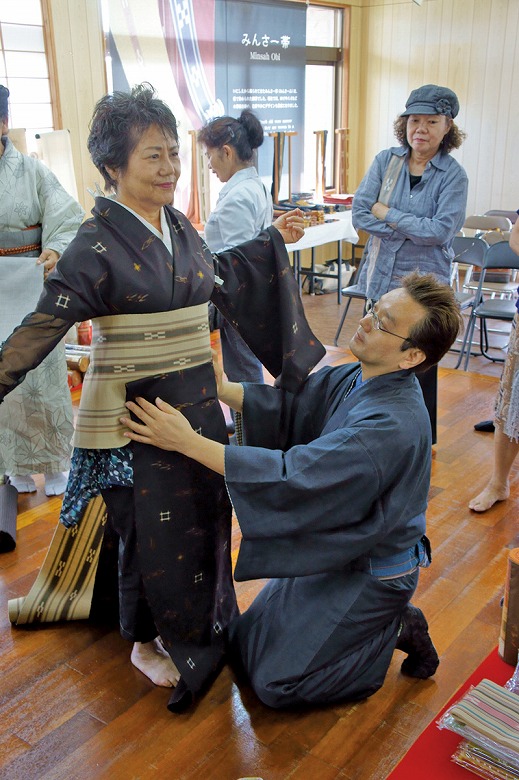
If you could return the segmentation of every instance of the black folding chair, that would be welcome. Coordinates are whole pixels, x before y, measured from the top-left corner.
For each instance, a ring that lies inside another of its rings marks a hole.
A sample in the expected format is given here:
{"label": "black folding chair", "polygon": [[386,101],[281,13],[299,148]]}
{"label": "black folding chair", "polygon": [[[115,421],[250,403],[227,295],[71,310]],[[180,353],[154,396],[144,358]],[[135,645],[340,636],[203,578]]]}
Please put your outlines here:
{"label": "black folding chair", "polygon": [[[451,278],[457,281],[460,289],[454,289],[455,295],[460,307],[461,312],[467,309],[473,305],[475,298],[477,286],[470,288],[465,286],[465,282],[469,281],[472,276],[474,267],[482,267],[488,245],[482,238],[478,238],[458,236],[454,238],[453,247],[455,254],[453,261]],[[454,352],[459,352],[459,358],[455,367],[458,368],[462,359],[463,353],[462,349],[450,348]],[[465,266],[465,274],[463,281],[459,282],[459,265]],[[463,339],[459,340],[463,343]]]}
{"label": "black folding chair", "polygon": [[[365,293],[361,291],[359,285],[355,283],[341,289],[341,296],[348,299],[346,303],[344,311],[334,339],[334,345],[338,347],[338,340],[345,320],[352,300],[357,299],[366,301],[367,297]],[[352,277],[351,281],[354,282],[360,277],[361,270],[366,260],[367,255],[367,251],[365,247],[357,270]]]}
{"label": "black folding chair", "polygon": [[484,298],[485,278],[490,269],[502,269],[519,270],[519,256],[514,253],[507,242],[499,242],[488,247],[483,260],[478,287],[476,292],[464,338],[458,363],[461,364],[463,356],[465,357],[464,370],[467,370],[472,342],[476,321],[480,321],[480,349],[483,356],[494,362],[504,362],[504,358],[497,357],[489,353],[490,346],[488,341],[487,320],[493,320],[512,323],[516,312],[516,299],[506,298]]}

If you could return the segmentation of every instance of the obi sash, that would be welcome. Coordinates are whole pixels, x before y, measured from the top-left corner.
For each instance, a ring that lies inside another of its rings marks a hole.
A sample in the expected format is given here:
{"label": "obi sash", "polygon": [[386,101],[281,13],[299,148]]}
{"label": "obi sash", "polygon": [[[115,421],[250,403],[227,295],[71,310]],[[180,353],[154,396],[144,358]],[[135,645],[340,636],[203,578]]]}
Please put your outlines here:
{"label": "obi sash", "polygon": [[207,303],[195,306],[172,311],[147,314],[113,315],[94,319],[90,364],[84,378],[79,411],[74,439],[74,446],[87,449],[107,449],[125,446],[130,442],[123,434],[125,430],[118,418],[129,415],[125,405],[127,382],[188,369],[212,361],[211,353]]}
{"label": "obi sash", "polygon": [[13,256],[36,257],[40,255],[42,248],[41,244],[42,230],[41,225],[34,225],[21,230],[8,231],[4,230],[0,230],[0,256]]}

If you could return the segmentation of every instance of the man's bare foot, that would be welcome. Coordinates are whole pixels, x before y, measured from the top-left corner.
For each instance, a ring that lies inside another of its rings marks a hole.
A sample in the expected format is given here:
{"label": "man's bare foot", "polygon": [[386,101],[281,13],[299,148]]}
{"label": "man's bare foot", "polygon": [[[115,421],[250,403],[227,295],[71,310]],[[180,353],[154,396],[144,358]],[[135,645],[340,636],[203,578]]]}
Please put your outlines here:
{"label": "man's bare foot", "polygon": [[477,512],[484,512],[491,508],[496,502],[502,501],[508,499],[510,494],[509,487],[507,486],[496,487],[491,484],[489,484],[481,493],[469,502],[469,508]]}
{"label": "man's bare foot", "polygon": [[153,641],[145,643],[135,642],[131,654],[131,663],[151,680],[155,685],[166,687],[175,687],[180,679],[180,673],[165,649],[159,637],[156,637]]}

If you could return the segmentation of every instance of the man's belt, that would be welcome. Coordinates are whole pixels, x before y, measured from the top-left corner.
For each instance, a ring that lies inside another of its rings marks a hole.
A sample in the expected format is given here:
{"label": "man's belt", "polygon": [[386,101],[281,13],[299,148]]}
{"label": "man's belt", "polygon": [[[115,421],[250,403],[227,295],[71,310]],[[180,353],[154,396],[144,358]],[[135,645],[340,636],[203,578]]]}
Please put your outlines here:
{"label": "man's belt", "polygon": [[413,572],[419,567],[428,567],[431,562],[430,542],[428,538],[424,535],[416,545],[394,555],[381,558],[371,557],[362,558],[352,563],[352,567],[354,570],[367,572],[380,579],[390,579],[403,576]]}

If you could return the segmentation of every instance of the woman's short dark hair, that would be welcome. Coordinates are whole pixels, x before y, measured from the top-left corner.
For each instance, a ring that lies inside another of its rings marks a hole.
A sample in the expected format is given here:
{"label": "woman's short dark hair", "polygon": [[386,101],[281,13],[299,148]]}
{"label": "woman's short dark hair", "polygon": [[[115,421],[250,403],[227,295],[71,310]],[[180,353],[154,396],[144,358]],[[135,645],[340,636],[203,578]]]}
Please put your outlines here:
{"label": "woman's short dark hair", "polygon": [[118,91],[103,97],[96,104],[90,126],[90,131],[87,144],[93,162],[102,175],[107,188],[116,190],[116,183],[107,170],[108,167],[125,171],[131,154],[145,131],[152,126],[157,126],[165,133],[169,133],[178,144],[177,122],[169,107],[157,97],[154,89],[148,82],[133,87],[130,93]]}
{"label": "woman's short dark hair", "polygon": [[0,120],[7,122],[9,113],[8,106],[8,100],[10,93],[9,89],[2,85],[0,85]]}
{"label": "woman's short dark hair", "polygon": [[410,344],[422,350],[426,356],[426,360],[416,367],[414,371],[423,371],[439,362],[450,348],[463,328],[463,321],[459,305],[452,288],[448,285],[439,281],[433,274],[422,274],[414,272],[402,278],[402,286],[414,301],[426,309],[426,315],[418,322],[414,324],[410,330],[408,339],[402,344],[402,350],[408,349]]}
{"label": "woman's short dark hair", "polygon": [[[460,130],[453,121],[450,128],[440,144],[440,150],[446,154],[450,153],[453,149],[459,148],[466,137],[466,133]],[[407,138],[407,126],[408,116],[398,116],[393,125],[395,136],[401,145],[406,148],[411,148]]]}
{"label": "woman's short dark hair", "polygon": [[198,133],[198,141],[208,148],[214,148],[218,149],[225,145],[233,146],[240,161],[245,162],[252,160],[254,151],[264,142],[264,132],[261,123],[252,111],[244,109],[238,119],[228,116],[223,116],[208,122]]}

